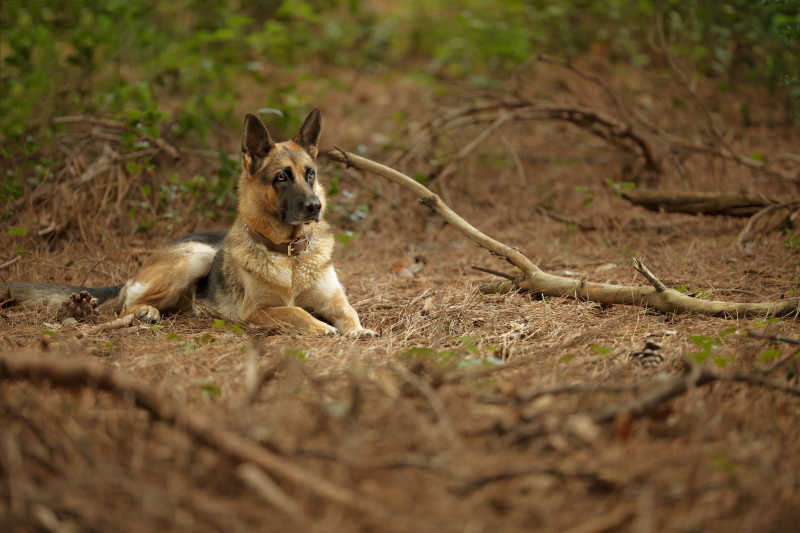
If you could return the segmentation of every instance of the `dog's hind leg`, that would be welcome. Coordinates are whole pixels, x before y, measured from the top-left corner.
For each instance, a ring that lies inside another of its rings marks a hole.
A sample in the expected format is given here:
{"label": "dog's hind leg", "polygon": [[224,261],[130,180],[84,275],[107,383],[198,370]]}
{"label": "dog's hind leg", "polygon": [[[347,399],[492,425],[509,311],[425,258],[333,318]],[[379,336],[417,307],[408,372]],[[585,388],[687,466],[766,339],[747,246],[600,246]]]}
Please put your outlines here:
{"label": "dog's hind leg", "polygon": [[187,306],[191,301],[196,282],[208,273],[216,253],[218,249],[207,244],[196,242],[182,242],[161,250],[148,259],[133,278],[128,281],[123,289],[122,298],[123,314],[134,313],[137,318],[149,321],[159,321],[162,312],[180,309]]}

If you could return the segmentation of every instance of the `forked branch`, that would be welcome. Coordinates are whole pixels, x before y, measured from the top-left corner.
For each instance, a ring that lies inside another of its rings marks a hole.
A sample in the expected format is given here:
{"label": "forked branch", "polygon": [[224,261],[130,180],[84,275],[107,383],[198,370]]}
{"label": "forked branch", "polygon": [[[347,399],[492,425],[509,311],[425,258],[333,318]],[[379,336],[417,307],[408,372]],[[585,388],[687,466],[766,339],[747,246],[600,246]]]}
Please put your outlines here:
{"label": "forked branch", "polygon": [[363,157],[336,149],[323,153],[331,160],[346,164],[367,172],[371,172],[412,191],[422,203],[437,213],[479,245],[507,260],[522,271],[523,277],[519,280],[514,280],[516,287],[546,296],[563,297],[593,301],[605,304],[616,304],[633,305],[650,308],[666,313],[676,313],[693,312],[712,315],[739,317],[750,315],[765,316],[777,316],[800,312],[800,297],[772,301],[749,303],[740,303],[697,299],[655,282],[657,278],[639,261],[637,270],[648,278],[653,286],[628,286],[593,282],[549,274],[541,269],[517,249],[500,242],[479,231],[451,209],[432,191],[399,171]]}

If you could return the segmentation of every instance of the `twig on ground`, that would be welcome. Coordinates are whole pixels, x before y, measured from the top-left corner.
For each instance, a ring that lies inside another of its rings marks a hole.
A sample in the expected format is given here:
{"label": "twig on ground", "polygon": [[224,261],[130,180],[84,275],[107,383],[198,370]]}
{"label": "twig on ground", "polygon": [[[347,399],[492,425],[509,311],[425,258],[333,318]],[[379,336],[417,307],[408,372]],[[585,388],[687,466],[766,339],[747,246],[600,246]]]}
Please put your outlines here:
{"label": "twig on ground", "polygon": [[794,345],[800,345],[800,340],[796,339],[773,335],[763,334],[758,333],[751,330],[745,330],[745,336],[758,339],[771,340],[777,342]]}
{"label": "twig on ground", "polygon": [[800,201],[768,205],[751,216],[747,224],[742,230],[737,237],[737,244],[740,249],[747,253],[751,252],[754,243],[758,237],[769,234],[774,231],[793,227],[796,219],[800,225]]}
{"label": "twig on ground", "polygon": [[248,392],[245,402],[248,405],[254,403],[260,392],[266,384],[273,380],[278,373],[286,367],[286,359],[281,359],[276,363],[256,377],[254,382]]}
{"label": "twig on ground", "polygon": [[290,517],[306,522],[301,508],[266,474],[256,465],[249,463],[245,463],[238,466],[236,472],[238,477],[248,485],[260,496],[266,501],[283,512]]}
{"label": "twig on ground", "polygon": [[507,113],[501,112],[495,121],[487,127],[482,129],[480,133],[471,141],[462,147],[449,161],[433,171],[430,175],[430,180],[432,181],[437,178],[443,180],[454,171],[458,162],[474,153],[475,149],[495,130],[508,121],[510,117]]}
{"label": "twig on ground", "polygon": [[135,319],[134,314],[130,313],[121,317],[89,328],[79,333],[79,337],[94,335],[101,332],[128,327],[132,325]]}
{"label": "twig on ground", "polygon": [[124,123],[112,120],[98,118],[94,117],[76,115],[74,116],[63,116],[54,118],[53,122],[57,124],[65,124],[82,123],[94,126],[98,126],[113,129],[124,129],[127,127]]}
{"label": "twig on ground", "polygon": [[0,269],[4,269],[9,267],[20,261],[21,257],[21,256],[17,255],[11,259],[1,264],[0,265]]}
{"label": "twig on ground", "polygon": [[603,533],[615,530],[630,520],[635,515],[635,509],[630,505],[624,504],[613,511],[592,518],[576,526],[564,531],[564,533]]}
{"label": "twig on ground", "polygon": [[324,498],[375,517],[385,517],[386,513],[378,504],[361,495],[334,484],[307,471],[280,457],[259,444],[223,427],[220,423],[197,412],[185,410],[161,397],[149,388],[125,375],[105,366],[88,360],[32,354],[15,355],[8,353],[0,353],[0,380],[47,382],[59,387],[72,388],[94,387],[133,401],[136,405],[148,412],[155,418],[188,433],[197,441],[241,463],[251,463],[277,476],[285,478]]}
{"label": "twig on ground", "polygon": [[800,388],[765,379],[759,376],[739,373],[727,375],[719,374],[703,368],[697,364],[691,364],[689,372],[685,375],[674,378],[629,403],[611,406],[601,409],[594,417],[595,422],[602,423],[609,422],[624,414],[636,418],[645,416],[672,399],[683,394],[693,387],[698,387],[721,381],[742,383],[756,386],[800,397]]}
{"label": "twig on ground", "polygon": [[577,384],[557,385],[549,387],[535,387],[523,392],[519,393],[514,399],[520,402],[529,402],[540,397],[548,395],[577,394],[619,393],[640,390],[646,386],[641,383],[635,383],[633,384]]}
{"label": "twig on ground", "polygon": [[143,138],[157,146],[159,150],[163,151],[165,153],[175,160],[179,160],[181,158],[181,154],[179,150],[174,146],[164,139],[159,137],[153,137],[149,135],[144,135]]}
{"label": "twig on ground", "polygon": [[438,424],[453,446],[460,446],[463,444],[453,428],[445,407],[441,399],[433,388],[429,384],[419,377],[398,365],[393,365],[392,369],[397,374],[406,382],[418,390],[427,401],[434,413]]}
{"label": "twig on ground", "polygon": [[663,292],[667,289],[665,285],[651,272],[641,260],[634,256],[632,259],[633,268],[649,281],[654,288],[659,292]]}
{"label": "twig on ground", "polygon": [[580,222],[550,210],[542,206],[537,206],[536,209],[542,214],[555,221],[574,226],[583,231],[593,231],[598,230],[596,226]]}
{"label": "twig on ground", "polygon": [[614,106],[621,118],[627,117],[627,111],[610,87],[599,77],[586,73],[576,67],[572,63],[557,58],[553,58],[539,53],[536,58],[540,62],[545,63],[563,68],[571,72],[581,78],[592,83],[601,88]]}
{"label": "twig on ground", "polygon": [[522,359],[521,360],[500,365],[483,368],[473,369],[466,369],[445,374],[441,379],[442,384],[453,384],[494,375],[499,372],[515,369],[528,365],[530,361]]}
{"label": "twig on ground", "polygon": [[673,289],[665,288],[661,290],[651,286],[629,286],[592,282],[554,275],[543,271],[518,250],[491,238],[474,227],[443,203],[439,197],[423,185],[396,170],[366,158],[347,152],[343,154],[332,150],[321,154],[332,160],[349,164],[362,170],[375,173],[412,191],[427,206],[475,242],[495,254],[504,258],[522,271],[524,277],[515,283],[517,287],[547,296],[564,297],[594,301],[605,304],[616,304],[635,305],[654,309],[664,313],[693,312],[713,315],[739,317],[749,315],[769,316],[784,315],[800,311],[800,297],[796,297],[767,302],[742,303],[697,299]]}
{"label": "twig on ground", "polygon": [[513,281],[518,281],[520,277],[512,275],[496,270],[484,267],[472,265],[471,268],[478,271],[494,275],[500,277]]}
{"label": "twig on ground", "polygon": [[587,481],[597,486],[602,486],[606,488],[612,488],[615,484],[614,482],[604,478],[595,472],[583,471],[570,472],[565,470],[547,467],[524,467],[526,468],[511,469],[505,470],[474,478],[453,489],[455,493],[461,496],[466,496],[490,484],[527,476],[532,475],[547,475],[555,477],[561,480],[572,478]]}

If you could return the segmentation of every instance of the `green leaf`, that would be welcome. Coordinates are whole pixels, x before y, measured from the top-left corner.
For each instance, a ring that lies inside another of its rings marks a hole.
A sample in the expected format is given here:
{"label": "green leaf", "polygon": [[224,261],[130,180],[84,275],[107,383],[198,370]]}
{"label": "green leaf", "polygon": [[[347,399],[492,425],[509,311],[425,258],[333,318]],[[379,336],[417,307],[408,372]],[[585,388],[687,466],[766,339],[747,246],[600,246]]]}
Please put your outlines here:
{"label": "green leaf", "polygon": [[208,396],[221,397],[221,390],[219,386],[214,382],[210,382],[201,386],[202,391]]}
{"label": "green leaf", "polygon": [[297,359],[302,362],[305,362],[308,358],[308,352],[304,351],[305,350],[294,348],[296,349],[286,349],[284,352],[284,356],[289,357],[293,357]]}
{"label": "green leaf", "polygon": [[468,350],[473,353],[477,354],[479,350],[475,344],[475,338],[470,336],[465,336],[454,339],[462,345],[462,347]]}
{"label": "green leaf", "polygon": [[412,178],[416,181],[422,184],[427,184],[429,180],[429,176],[426,175],[419,172],[416,172],[412,173]]}
{"label": "green leaf", "polygon": [[706,348],[710,348],[714,344],[714,340],[712,337],[704,336],[690,336],[690,342],[696,345]]}
{"label": "green leaf", "polygon": [[328,183],[327,194],[330,197],[336,196],[340,192],[339,183],[340,178],[338,174],[331,177]]}
{"label": "green leaf", "polygon": [[607,355],[611,353],[611,349],[597,345],[592,345],[591,348],[596,352],[602,355]]}
{"label": "green leaf", "polygon": [[225,321],[221,319],[215,319],[212,326],[213,329],[223,329],[223,330],[227,328]]}
{"label": "green leaf", "polygon": [[353,232],[347,231],[349,232],[335,234],[335,238],[341,243],[345,245],[347,245],[352,240],[354,236]]}
{"label": "green leaf", "polygon": [[421,358],[430,357],[436,354],[436,351],[431,348],[427,347],[413,347],[406,350],[403,354],[405,357],[416,358]]}
{"label": "green leaf", "polygon": [[759,356],[758,360],[762,362],[767,363],[779,358],[783,354],[780,350],[773,348],[768,349]]}
{"label": "green leaf", "polygon": [[26,236],[28,231],[27,228],[23,227],[12,227],[6,232],[10,236],[17,236],[22,237]]}

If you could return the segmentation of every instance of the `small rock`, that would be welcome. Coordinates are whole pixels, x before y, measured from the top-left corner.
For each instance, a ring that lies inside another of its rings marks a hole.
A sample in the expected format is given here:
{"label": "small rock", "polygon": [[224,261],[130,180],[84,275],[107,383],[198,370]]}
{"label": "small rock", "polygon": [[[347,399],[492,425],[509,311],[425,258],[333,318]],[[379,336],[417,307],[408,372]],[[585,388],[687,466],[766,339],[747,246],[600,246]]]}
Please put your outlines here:
{"label": "small rock", "polygon": [[588,415],[578,414],[569,417],[566,421],[565,426],[568,431],[575,436],[588,443],[595,441],[600,434],[600,429]]}
{"label": "small rock", "polygon": [[598,273],[607,271],[615,268],[618,266],[614,263],[606,263],[595,268],[595,272]]}

